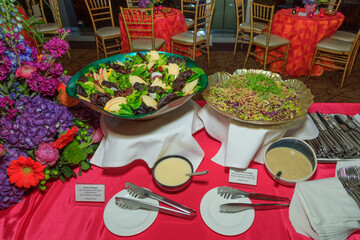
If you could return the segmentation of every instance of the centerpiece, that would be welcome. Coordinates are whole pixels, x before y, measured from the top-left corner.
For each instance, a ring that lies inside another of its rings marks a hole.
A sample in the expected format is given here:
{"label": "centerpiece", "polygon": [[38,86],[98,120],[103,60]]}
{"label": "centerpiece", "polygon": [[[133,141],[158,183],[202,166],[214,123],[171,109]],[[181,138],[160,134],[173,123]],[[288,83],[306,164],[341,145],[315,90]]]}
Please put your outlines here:
{"label": "centerpiece", "polygon": [[316,11],[316,7],[320,5],[321,3],[328,2],[328,0],[302,0],[302,2],[304,5],[304,9],[306,14],[314,13]]}
{"label": "centerpiece", "polygon": [[154,7],[161,5],[161,2],[162,4],[164,0],[139,0],[138,3],[139,8],[150,8],[156,6]]}

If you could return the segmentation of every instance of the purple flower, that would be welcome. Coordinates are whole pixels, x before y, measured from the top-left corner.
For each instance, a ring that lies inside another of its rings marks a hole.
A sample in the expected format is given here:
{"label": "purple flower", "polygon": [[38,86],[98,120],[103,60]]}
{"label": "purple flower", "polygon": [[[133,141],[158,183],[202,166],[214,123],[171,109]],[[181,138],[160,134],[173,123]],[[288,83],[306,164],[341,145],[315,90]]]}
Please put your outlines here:
{"label": "purple flower", "polygon": [[317,0],[302,0],[302,3],[305,4],[309,5],[313,5],[317,3]]}
{"label": "purple flower", "polygon": [[0,61],[0,81],[5,79],[7,76],[11,71],[12,64],[10,59],[6,57],[1,60]]}
{"label": "purple flower", "polygon": [[57,58],[61,57],[66,54],[67,50],[68,52],[68,47],[69,47],[67,42],[58,38],[52,38],[47,42],[45,43],[43,48],[50,54],[51,54],[53,58]]}

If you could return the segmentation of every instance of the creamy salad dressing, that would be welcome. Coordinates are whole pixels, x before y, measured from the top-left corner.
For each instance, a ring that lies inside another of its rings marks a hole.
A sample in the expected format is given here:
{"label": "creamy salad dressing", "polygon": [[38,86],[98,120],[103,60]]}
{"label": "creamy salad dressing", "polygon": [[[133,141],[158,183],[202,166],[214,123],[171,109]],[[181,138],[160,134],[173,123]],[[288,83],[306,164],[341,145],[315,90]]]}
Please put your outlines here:
{"label": "creamy salad dressing", "polygon": [[313,169],[311,163],[305,155],[298,151],[290,148],[284,147],[279,147],[270,150],[266,155],[266,161],[268,166],[272,172],[276,174],[280,171],[282,171],[281,177],[285,179],[292,180],[296,180],[304,178],[310,175]]}
{"label": "creamy salad dressing", "polygon": [[156,167],[154,171],[154,176],[157,181],[164,185],[169,186],[177,186],[182,184],[186,182],[190,177],[185,175],[188,173],[191,173],[192,171],[190,164],[186,161],[180,158],[173,157],[164,160],[159,163]]}

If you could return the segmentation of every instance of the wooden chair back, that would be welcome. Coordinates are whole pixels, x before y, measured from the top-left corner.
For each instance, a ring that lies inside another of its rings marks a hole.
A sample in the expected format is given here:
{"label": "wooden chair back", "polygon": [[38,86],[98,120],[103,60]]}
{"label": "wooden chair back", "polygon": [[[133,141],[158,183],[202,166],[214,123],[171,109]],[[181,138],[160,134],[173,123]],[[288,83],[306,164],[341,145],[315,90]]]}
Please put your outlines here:
{"label": "wooden chair back", "polygon": [[327,2],[323,2],[320,4],[320,8],[325,8],[331,10],[338,11],[339,8],[342,0],[330,0]]}
{"label": "wooden chair back", "polygon": [[265,32],[267,32],[267,38],[268,42],[270,38],[271,29],[272,25],[274,10],[275,6],[273,5],[267,5],[251,2],[250,9],[251,18],[250,16],[251,24],[251,34],[250,38],[253,39],[254,35],[254,27],[260,28],[261,29],[265,29],[264,33]]}
{"label": "wooden chair back", "polygon": [[239,28],[240,24],[245,22],[245,17],[244,4],[244,0],[235,0],[235,8],[237,19],[237,31],[239,31]]}
{"label": "wooden chair back", "polygon": [[121,12],[126,31],[128,38],[131,52],[132,50],[133,52],[132,41],[139,38],[148,39],[152,39],[152,49],[155,49],[155,45],[154,22],[154,7],[148,8],[124,8],[120,7]]}
{"label": "wooden chair back", "polygon": [[196,33],[200,31],[204,31],[206,33],[207,39],[208,40],[209,40],[211,25],[214,10],[215,2],[216,1],[211,2],[202,4],[197,4],[195,14],[194,34],[194,43],[196,38]]}
{"label": "wooden chair back", "polygon": [[195,17],[196,7],[199,3],[199,0],[181,0],[181,10],[185,18],[189,18],[194,19]]}
{"label": "wooden chair back", "polygon": [[138,7],[138,0],[126,0],[127,4],[127,8],[134,8]]}
{"label": "wooden chair back", "polygon": [[115,26],[113,16],[111,4],[111,0],[85,0],[86,5],[88,9],[92,23],[94,30],[96,36],[96,31],[99,26],[103,27],[106,23],[108,27],[109,26],[109,22],[113,28]]}
{"label": "wooden chair back", "polygon": [[[59,28],[63,28],[58,4],[58,0],[51,0],[47,1],[43,0],[39,0],[39,5],[41,13],[41,16],[44,23],[48,23],[49,22],[46,18],[45,10],[48,8],[51,10],[53,18],[54,18],[53,21],[57,24]],[[33,0],[32,3],[34,5],[31,5],[37,7],[37,3]],[[39,15],[38,17],[40,17]]]}

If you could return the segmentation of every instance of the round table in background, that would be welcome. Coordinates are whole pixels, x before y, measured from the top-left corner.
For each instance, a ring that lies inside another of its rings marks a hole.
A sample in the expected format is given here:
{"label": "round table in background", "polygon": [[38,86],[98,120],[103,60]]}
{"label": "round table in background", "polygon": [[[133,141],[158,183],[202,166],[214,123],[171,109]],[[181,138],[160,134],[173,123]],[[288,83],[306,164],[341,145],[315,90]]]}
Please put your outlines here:
{"label": "round table in background", "polygon": [[[166,52],[171,52],[171,37],[182,32],[186,32],[187,28],[184,16],[180,10],[173,8],[165,8],[172,10],[169,12],[165,12],[159,9],[154,9],[154,31],[155,37],[159,38],[163,38],[165,41]],[[122,45],[122,49],[121,53],[126,53],[130,51],[129,43],[124,23],[121,14],[119,16],[119,21],[121,36]]]}
{"label": "round table in background", "polygon": [[[342,24],[344,20],[345,16],[338,11],[336,15],[330,16],[326,15],[321,18],[319,13],[311,18],[307,16],[300,16],[297,14],[292,14],[292,9],[282,9],[274,14],[271,33],[290,40],[290,45],[286,67],[285,74],[286,75],[297,77],[298,76],[308,75],[315,51],[316,45],[319,41],[332,35],[333,35]],[[278,61],[270,64],[269,70],[275,72],[282,73],[283,61]],[[323,72],[323,67],[315,64],[311,76],[320,76]],[[285,46],[281,51],[285,52]],[[273,51],[272,54],[277,55]]]}

